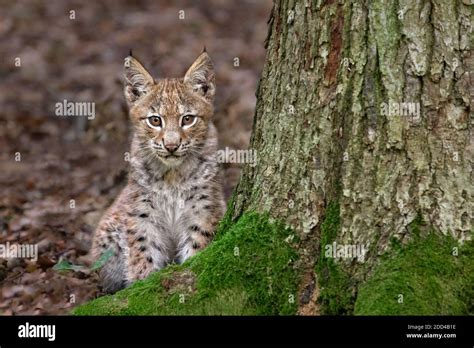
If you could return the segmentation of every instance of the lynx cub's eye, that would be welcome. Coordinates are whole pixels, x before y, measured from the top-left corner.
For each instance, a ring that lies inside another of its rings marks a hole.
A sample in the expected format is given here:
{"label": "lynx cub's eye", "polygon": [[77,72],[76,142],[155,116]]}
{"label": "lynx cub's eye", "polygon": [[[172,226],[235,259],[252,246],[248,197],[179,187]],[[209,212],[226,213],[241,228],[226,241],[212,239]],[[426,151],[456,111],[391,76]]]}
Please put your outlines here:
{"label": "lynx cub's eye", "polygon": [[146,121],[149,127],[150,126],[151,128],[160,129],[162,126],[162,120],[160,116],[152,115],[153,116],[149,116]]}
{"label": "lynx cub's eye", "polygon": [[181,119],[181,127],[183,127],[185,129],[190,127],[194,125],[197,120],[197,117],[193,115],[187,114],[189,115],[184,115]]}

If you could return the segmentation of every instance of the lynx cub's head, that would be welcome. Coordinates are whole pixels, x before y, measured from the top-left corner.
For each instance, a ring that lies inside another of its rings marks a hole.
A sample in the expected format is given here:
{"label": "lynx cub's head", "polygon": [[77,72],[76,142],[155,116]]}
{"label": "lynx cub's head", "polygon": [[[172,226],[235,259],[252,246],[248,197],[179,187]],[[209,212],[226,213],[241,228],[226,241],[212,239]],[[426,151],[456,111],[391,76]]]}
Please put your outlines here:
{"label": "lynx cub's head", "polygon": [[135,132],[135,136],[139,143],[139,148],[147,157],[158,159],[167,166],[174,167],[182,163],[186,157],[195,154],[199,154],[199,150],[204,146],[207,135],[209,122],[213,114],[213,102],[215,91],[215,81],[213,63],[205,50],[195,61],[188,70],[182,79],[174,78],[154,79],[139,61],[131,55],[125,59],[125,95],[130,111],[130,116]]}

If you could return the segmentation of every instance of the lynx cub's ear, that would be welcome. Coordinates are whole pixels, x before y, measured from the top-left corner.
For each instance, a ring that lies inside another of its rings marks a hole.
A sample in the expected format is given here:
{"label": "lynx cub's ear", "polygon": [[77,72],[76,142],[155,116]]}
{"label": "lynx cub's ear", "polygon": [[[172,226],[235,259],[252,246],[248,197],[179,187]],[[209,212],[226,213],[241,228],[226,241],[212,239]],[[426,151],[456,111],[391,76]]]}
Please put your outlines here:
{"label": "lynx cub's ear", "polygon": [[204,50],[191,66],[186,73],[184,77],[184,82],[189,84],[193,89],[195,91],[204,96],[206,99],[211,100],[213,99],[215,92],[215,85],[214,66],[208,54]]}
{"label": "lynx cub's ear", "polygon": [[125,76],[125,96],[129,105],[133,105],[139,99],[150,91],[151,86],[155,83],[153,77],[149,73],[137,59],[130,55],[131,56],[126,57],[124,62]]}

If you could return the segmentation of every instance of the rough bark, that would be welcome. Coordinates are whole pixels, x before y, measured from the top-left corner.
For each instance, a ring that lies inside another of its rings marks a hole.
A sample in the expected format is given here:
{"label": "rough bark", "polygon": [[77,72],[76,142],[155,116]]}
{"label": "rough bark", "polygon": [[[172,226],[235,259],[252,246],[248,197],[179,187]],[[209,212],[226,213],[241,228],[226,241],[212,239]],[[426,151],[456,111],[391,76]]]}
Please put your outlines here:
{"label": "rough bark", "polygon": [[[411,0],[343,1],[302,1],[282,0],[275,3],[269,22],[269,33],[267,41],[267,59],[257,93],[258,99],[250,147],[258,152],[258,165],[245,167],[231,208],[233,220],[249,209],[267,213],[289,224],[302,238],[301,254],[307,256],[306,263],[318,259],[321,226],[328,204],[335,201],[340,207],[340,228],[336,241],[345,244],[362,244],[369,247],[369,263],[386,250],[391,237],[404,241],[411,239],[407,227],[418,215],[435,229],[458,240],[470,239],[473,223],[473,195],[472,176],[473,150],[471,100],[472,96],[471,11],[467,1],[415,1]],[[419,116],[383,116],[383,103],[419,103]]]}

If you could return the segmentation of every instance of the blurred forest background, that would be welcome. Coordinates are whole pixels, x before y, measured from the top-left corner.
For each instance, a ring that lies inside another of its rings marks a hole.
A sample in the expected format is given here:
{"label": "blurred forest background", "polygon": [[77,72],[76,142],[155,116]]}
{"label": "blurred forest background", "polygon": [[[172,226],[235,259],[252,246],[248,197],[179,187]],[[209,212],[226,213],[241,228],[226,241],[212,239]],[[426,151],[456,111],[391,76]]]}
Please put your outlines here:
{"label": "blurred forest background", "polygon": [[[89,249],[93,230],[101,215],[125,184],[128,167],[123,155],[129,148],[130,133],[122,83],[123,60],[131,50],[156,77],[181,77],[205,45],[216,66],[217,87],[215,123],[219,131],[221,148],[243,149],[248,146],[255,103],[255,91],[265,57],[264,42],[267,32],[267,21],[272,5],[271,1],[110,1],[0,1],[0,79],[0,188],[0,243],[38,244],[39,257],[36,262],[26,259],[0,259],[0,315],[32,314],[65,314],[74,306],[98,295],[95,275],[86,270],[64,273],[51,269],[61,259],[82,265]],[[85,117],[59,117],[55,115],[55,104],[64,101],[95,103],[95,119],[89,120]],[[239,165],[225,164],[225,190],[228,198],[240,174]]]}

